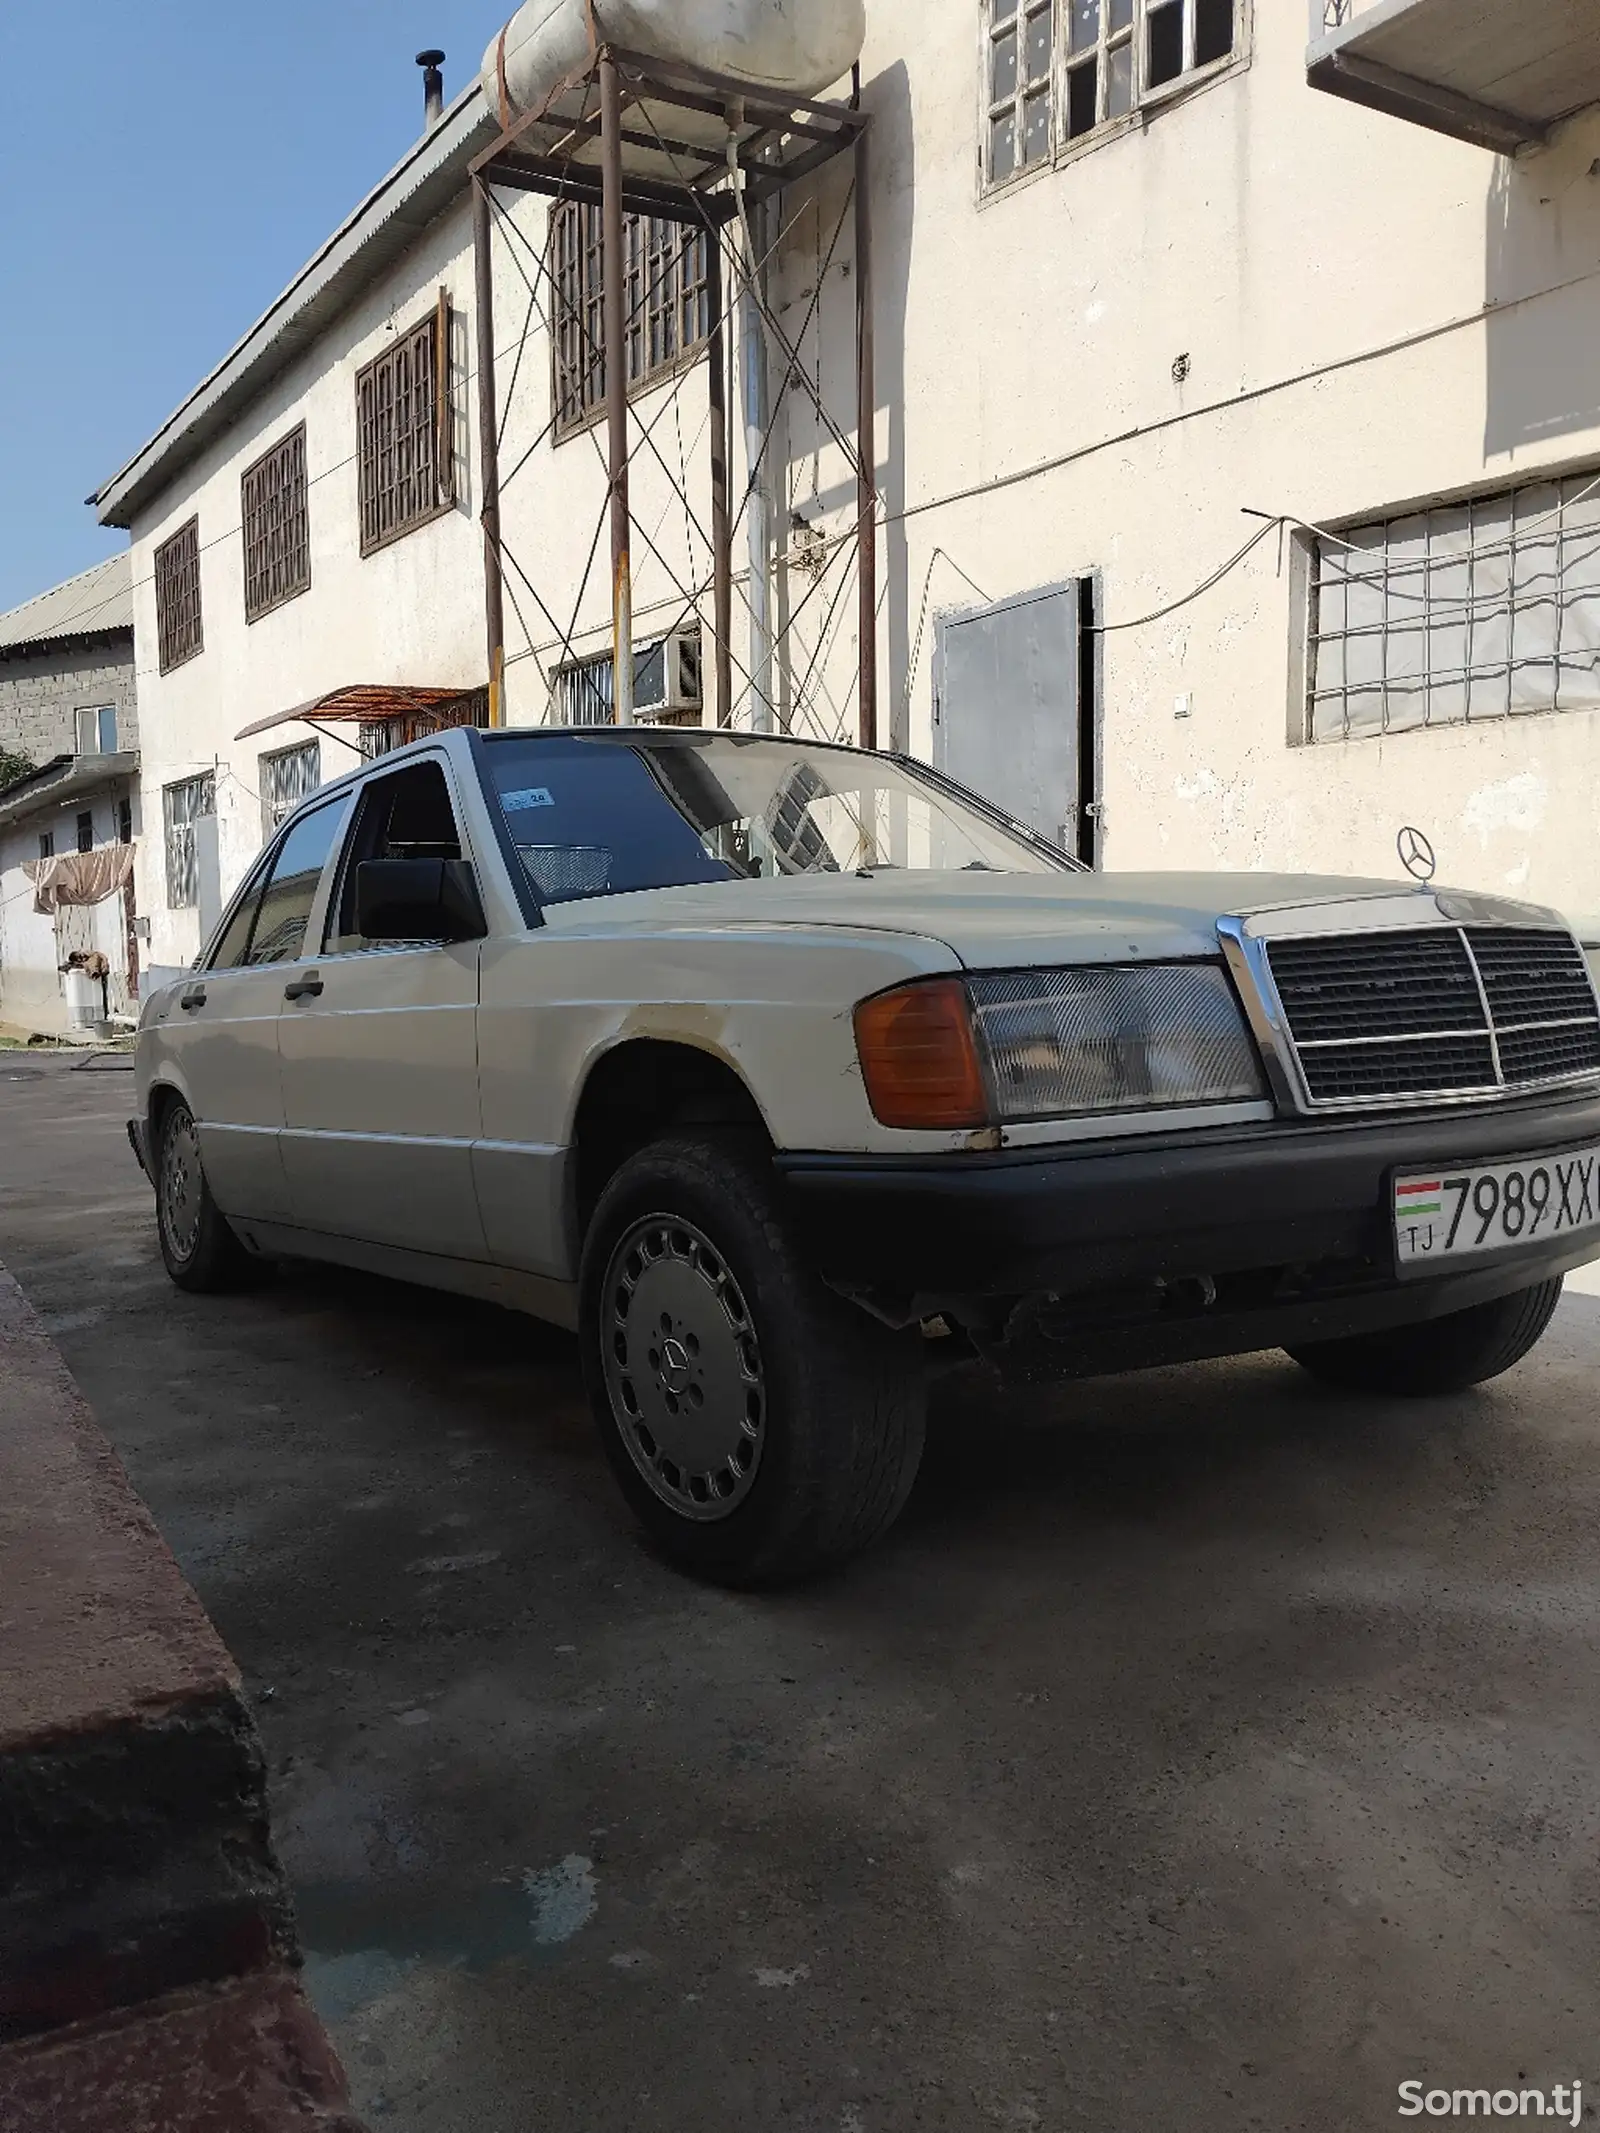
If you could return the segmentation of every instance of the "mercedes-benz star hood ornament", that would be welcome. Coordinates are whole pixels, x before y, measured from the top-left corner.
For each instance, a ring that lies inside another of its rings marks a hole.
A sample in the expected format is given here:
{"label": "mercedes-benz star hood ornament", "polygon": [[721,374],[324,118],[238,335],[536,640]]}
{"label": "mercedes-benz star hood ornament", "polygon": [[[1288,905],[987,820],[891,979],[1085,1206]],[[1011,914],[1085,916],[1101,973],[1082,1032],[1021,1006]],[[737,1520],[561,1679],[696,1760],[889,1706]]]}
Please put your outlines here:
{"label": "mercedes-benz star hood ornament", "polygon": [[1400,830],[1397,839],[1398,856],[1406,871],[1421,883],[1431,882],[1437,872],[1437,861],[1431,842],[1423,832],[1408,824]]}

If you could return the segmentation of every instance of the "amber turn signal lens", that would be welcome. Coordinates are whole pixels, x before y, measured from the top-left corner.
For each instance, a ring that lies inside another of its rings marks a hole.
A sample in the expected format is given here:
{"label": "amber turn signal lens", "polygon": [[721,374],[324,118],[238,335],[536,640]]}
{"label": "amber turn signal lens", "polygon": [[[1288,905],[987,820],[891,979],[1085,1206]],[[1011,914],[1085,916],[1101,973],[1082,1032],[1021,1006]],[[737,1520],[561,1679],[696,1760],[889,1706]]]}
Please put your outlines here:
{"label": "amber turn signal lens", "polygon": [[884,1126],[935,1130],[986,1126],[989,1107],[964,984],[953,978],[912,983],[859,1004],[854,1017],[858,1051],[869,1101],[875,1116]]}

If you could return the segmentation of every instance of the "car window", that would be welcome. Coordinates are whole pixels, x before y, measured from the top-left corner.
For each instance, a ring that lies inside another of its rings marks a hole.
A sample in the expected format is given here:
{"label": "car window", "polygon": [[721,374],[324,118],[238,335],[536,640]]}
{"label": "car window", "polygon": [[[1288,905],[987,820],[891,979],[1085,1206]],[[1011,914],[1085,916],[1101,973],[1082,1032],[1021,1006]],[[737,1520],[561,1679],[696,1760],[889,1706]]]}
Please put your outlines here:
{"label": "car window", "polygon": [[424,760],[372,781],[362,789],[342,859],[339,888],[328,918],[324,947],[327,953],[357,952],[370,948],[392,948],[395,942],[369,943],[355,929],[356,872],[362,862],[390,858],[434,858],[453,859],[466,858],[445,773],[439,762]]}
{"label": "car window", "polygon": [[239,897],[207,965],[208,970],[219,972],[241,966],[247,959],[248,948],[268,870],[264,863],[259,865]]}
{"label": "car window", "polygon": [[303,950],[307,925],[323,870],[332,851],[345,810],[344,800],[319,808],[295,824],[283,842],[272,865],[244,961],[253,966],[297,960]]}
{"label": "car window", "polygon": [[1074,863],[1010,829],[958,787],[888,757],[791,739],[700,731],[672,737],[644,733],[624,744],[567,734],[496,736],[484,750],[489,778],[525,871],[544,902],[552,903],[652,888],[804,874],[883,871],[1051,873],[1070,870]]}

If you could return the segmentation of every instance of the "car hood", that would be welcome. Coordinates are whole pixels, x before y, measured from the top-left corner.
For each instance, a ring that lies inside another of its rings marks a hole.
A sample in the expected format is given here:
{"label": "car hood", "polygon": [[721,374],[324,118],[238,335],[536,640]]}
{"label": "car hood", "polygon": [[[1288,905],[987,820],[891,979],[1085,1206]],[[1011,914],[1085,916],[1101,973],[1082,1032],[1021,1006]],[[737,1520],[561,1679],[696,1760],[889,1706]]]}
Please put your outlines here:
{"label": "car hood", "polygon": [[[549,923],[584,930],[769,926],[825,926],[908,934],[943,942],[969,968],[1216,956],[1218,917],[1407,896],[1413,885],[1333,876],[1161,872],[1041,875],[919,873],[883,870],[870,877],[823,874],[655,890],[550,908]],[[1419,923],[1433,916],[1424,906]]]}

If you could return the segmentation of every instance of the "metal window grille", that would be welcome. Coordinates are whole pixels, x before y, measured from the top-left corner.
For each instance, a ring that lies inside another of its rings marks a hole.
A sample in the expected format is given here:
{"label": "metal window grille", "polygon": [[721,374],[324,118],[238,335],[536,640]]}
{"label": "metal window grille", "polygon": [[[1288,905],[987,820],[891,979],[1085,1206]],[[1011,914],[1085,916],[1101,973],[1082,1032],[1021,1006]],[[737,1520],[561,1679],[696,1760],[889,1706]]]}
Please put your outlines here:
{"label": "metal window grille", "polygon": [[194,825],[202,818],[215,813],[215,773],[208,772],[163,787],[163,805],[168,905],[174,909],[192,907],[198,903],[199,877]]}
{"label": "metal window grille", "polygon": [[[683,713],[697,718],[700,705],[700,637],[697,629],[636,646],[634,657],[634,709],[642,719]],[[604,652],[557,667],[552,677],[554,722],[572,726],[610,724],[615,720],[615,670],[613,653]]]}
{"label": "metal window grille", "polygon": [[269,838],[281,822],[320,785],[320,744],[316,739],[262,755],[258,764],[263,840]]}
{"label": "metal window grille", "polygon": [[76,850],[80,853],[88,853],[94,849],[94,828],[92,811],[84,811],[77,814],[75,827],[76,835]]}
{"label": "metal window grille", "polygon": [[55,851],[54,832],[45,832],[38,835],[39,856],[41,860],[47,860],[53,858]]}
{"label": "metal window grille", "polygon": [[121,844],[125,845],[133,843],[133,823],[131,798],[124,796],[118,800],[116,811],[116,827],[117,841]]}
{"label": "metal window grille", "polygon": [[1314,543],[1309,638],[1310,738],[1332,740],[1519,715],[1600,706],[1600,478],[1591,473],[1519,487],[1358,527]]}
{"label": "metal window grille", "polygon": [[986,180],[997,186],[1163,95],[1193,75],[1228,60],[1239,46],[1239,0],[987,0],[985,52]]}
{"label": "metal window grille", "polygon": [[247,622],[255,621],[310,586],[310,562],[305,429],[304,422],[245,471],[241,480],[241,519],[243,536],[245,613]]}
{"label": "metal window grille", "polygon": [[488,689],[464,691],[460,696],[424,711],[393,714],[385,718],[359,722],[357,746],[363,759],[371,760],[439,731],[463,727],[485,727],[489,721]]}
{"label": "metal window grille", "polygon": [[443,291],[435,311],[362,369],[357,378],[358,478],[361,553],[366,556],[445,509],[454,498],[454,462],[448,378],[449,306]]}
{"label": "metal window grille", "polygon": [[[694,354],[710,335],[709,242],[707,231],[669,219],[629,215],[624,222],[624,306],[627,373],[630,389],[640,388]],[[554,384],[558,434],[581,427],[605,401],[606,375],[603,330],[603,232],[599,207],[566,200],[552,214],[551,268],[556,304]]]}
{"label": "metal window grille", "polygon": [[203,650],[198,531],[198,517],[194,517],[154,551],[154,574],[157,615],[159,671],[165,674]]}

